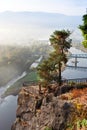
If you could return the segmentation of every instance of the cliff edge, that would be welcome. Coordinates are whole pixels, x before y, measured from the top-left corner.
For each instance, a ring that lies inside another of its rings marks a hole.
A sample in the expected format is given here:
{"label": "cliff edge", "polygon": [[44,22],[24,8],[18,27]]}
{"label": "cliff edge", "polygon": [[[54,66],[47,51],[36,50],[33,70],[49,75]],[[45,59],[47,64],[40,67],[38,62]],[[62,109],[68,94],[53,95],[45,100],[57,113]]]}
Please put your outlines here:
{"label": "cliff edge", "polygon": [[[55,96],[54,93],[51,92],[49,93],[44,90],[42,90],[46,93],[42,94],[44,93],[39,94],[38,87],[39,86],[32,86],[28,87],[23,87],[20,92],[18,98],[18,106],[16,114],[16,119],[12,126],[11,130],[70,130],[72,126],[72,130],[77,130],[77,123],[79,119],[83,120],[83,117],[86,121],[87,117],[87,93],[85,94],[86,96],[83,102],[83,104],[81,104],[81,100],[76,97],[74,100],[72,93],[70,96],[70,93],[66,94],[58,95],[60,96]],[[87,130],[87,126],[86,129],[83,130]],[[81,116],[83,115],[84,117]],[[78,130],[80,130],[79,128]]]}

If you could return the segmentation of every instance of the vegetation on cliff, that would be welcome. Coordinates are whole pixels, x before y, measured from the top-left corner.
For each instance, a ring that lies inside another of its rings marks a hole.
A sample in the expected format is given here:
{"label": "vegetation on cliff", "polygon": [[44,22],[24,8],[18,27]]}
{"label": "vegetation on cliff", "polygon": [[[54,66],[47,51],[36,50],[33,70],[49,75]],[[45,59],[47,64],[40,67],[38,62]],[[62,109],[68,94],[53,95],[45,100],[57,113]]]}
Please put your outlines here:
{"label": "vegetation on cliff", "polygon": [[[71,112],[71,113],[72,117],[71,115],[70,119],[67,124],[67,129],[65,130],[86,130],[87,128],[87,100],[86,102],[87,98],[87,88],[82,89],[74,89],[68,93],[64,94],[63,94],[60,96],[62,100],[65,100],[72,103],[73,105]],[[85,86],[87,87],[87,85]]]}
{"label": "vegetation on cliff", "polygon": [[83,42],[82,43],[86,49],[87,47],[87,14],[83,15],[83,25],[80,25],[79,28],[82,32],[82,34],[84,38]]}
{"label": "vegetation on cliff", "polygon": [[[54,93],[54,91],[49,92],[47,91],[43,94],[39,94],[39,87],[37,86],[28,86],[30,87],[25,87],[20,91],[18,99],[18,106],[16,115],[17,115],[16,121],[14,123],[12,127],[12,130],[22,129],[25,130],[65,130],[86,130],[87,128],[87,88],[81,89],[80,90],[78,89],[71,90],[70,92],[67,92],[67,87],[69,90],[70,86],[66,86],[62,86],[61,93],[59,96],[55,96]],[[55,90],[57,93],[58,94],[60,90]],[[43,91],[46,89],[44,87],[42,91]],[[64,91],[65,89],[65,94],[63,93]]]}

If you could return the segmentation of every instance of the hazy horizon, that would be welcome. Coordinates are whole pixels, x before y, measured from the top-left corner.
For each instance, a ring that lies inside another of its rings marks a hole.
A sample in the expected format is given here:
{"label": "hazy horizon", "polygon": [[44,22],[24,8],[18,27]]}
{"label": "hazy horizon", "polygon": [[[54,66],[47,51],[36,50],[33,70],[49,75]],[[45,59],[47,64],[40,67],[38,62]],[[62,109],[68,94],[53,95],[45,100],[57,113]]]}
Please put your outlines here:
{"label": "hazy horizon", "polygon": [[[78,27],[81,23],[82,25],[82,20],[81,16],[69,16],[57,13],[52,13],[34,12],[7,12],[1,13],[0,11],[0,44],[20,44],[20,45],[24,44],[28,44],[30,41],[31,40],[48,40],[51,34],[56,30],[65,29],[70,29],[68,30],[73,31],[77,38],[77,40],[79,40],[78,37],[81,38],[81,35],[80,29],[79,31],[78,28]],[[78,34],[77,36],[76,31],[79,35],[80,34],[79,36]],[[74,38],[75,40],[75,36],[73,36]]]}
{"label": "hazy horizon", "polygon": [[87,2],[86,0],[83,1],[83,0],[76,1],[76,0],[51,0],[52,1],[48,0],[44,1],[45,0],[31,0],[33,1],[29,0],[2,0],[4,1],[0,1],[0,12],[7,11],[7,10],[12,11],[35,11],[35,12],[39,11],[52,13],[55,12],[53,13],[58,13],[70,15],[83,15],[85,12],[86,14]]}

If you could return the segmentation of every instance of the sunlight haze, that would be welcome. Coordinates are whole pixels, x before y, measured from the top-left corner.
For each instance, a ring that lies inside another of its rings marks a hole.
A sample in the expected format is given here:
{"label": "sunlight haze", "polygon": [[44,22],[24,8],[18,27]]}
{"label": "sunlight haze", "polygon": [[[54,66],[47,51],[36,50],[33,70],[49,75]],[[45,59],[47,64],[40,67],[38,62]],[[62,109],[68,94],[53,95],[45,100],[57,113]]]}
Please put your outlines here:
{"label": "sunlight haze", "polygon": [[21,45],[26,43],[26,44],[30,43],[30,40],[33,39],[37,40],[39,39],[43,40],[42,39],[48,40],[52,32],[56,29],[70,29],[71,31],[74,30],[74,39],[78,37],[81,37],[81,35],[79,36],[76,30],[78,27],[82,22],[82,15],[86,13],[86,10],[87,0],[45,0],[0,0],[0,44],[21,44]]}
{"label": "sunlight haze", "polygon": [[0,0],[0,12],[7,11],[34,11],[49,12],[53,12],[65,14],[70,15],[83,15],[85,12],[87,5],[87,0]]}

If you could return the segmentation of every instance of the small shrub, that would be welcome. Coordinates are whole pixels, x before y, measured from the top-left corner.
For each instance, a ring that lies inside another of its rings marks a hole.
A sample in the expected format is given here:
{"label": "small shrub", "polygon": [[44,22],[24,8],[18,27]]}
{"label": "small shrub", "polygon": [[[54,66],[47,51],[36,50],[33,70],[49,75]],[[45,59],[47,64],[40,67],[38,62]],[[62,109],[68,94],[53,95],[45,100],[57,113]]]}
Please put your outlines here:
{"label": "small shrub", "polygon": [[47,127],[43,130],[52,130],[52,128]]}
{"label": "small shrub", "polygon": [[87,128],[87,120],[85,118],[81,120],[77,120],[74,124],[72,123],[73,124],[69,124],[68,123],[67,128],[66,130],[75,130],[75,128],[79,130],[86,130]]}
{"label": "small shrub", "polygon": [[80,128],[78,129],[83,128],[87,128],[87,120],[85,118],[82,120],[77,121],[77,128]]}
{"label": "small shrub", "polygon": [[73,98],[76,98],[81,96],[82,94],[82,90],[75,89],[73,90],[72,91]]}
{"label": "small shrub", "polygon": [[73,81],[70,81],[68,84],[71,86],[73,86],[77,84]]}
{"label": "small shrub", "polygon": [[80,97],[86,93],[87,92],[87,88],[83,88],[85,89],[74,89],[71,91],[73,99],[79,97]]}
{"label": "small shrub", "polygon": [[61,99],[64,100],[72,100],[72,95],[71,94],[67,94],[65,95],[61,95]]}
{"label": "small shrub", "polygon": [[64,95],[61,95],[61,99],[64,100],[68,100],[68,96]]}

